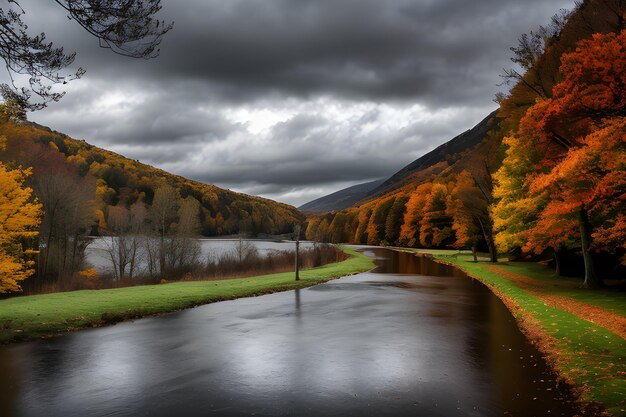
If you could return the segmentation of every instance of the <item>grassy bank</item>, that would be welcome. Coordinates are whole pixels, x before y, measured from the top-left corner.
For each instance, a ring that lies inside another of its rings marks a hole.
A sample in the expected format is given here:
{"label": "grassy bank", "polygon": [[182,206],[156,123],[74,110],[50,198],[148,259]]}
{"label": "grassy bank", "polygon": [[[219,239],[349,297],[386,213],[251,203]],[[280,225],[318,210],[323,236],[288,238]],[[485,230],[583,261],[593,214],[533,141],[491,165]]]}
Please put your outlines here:
{"label": "grassy bank", "polygon": [[529,338],[541,349],[550,363],[563,378],[577,389],[581,400],[593,409],[598,406],[605,409],[612,415],[626,415],[626,342],[624,338],[626,311],[626,295],[625,291],[605,290],[588,290],[579,288],[582,280],[571,278],[555,278],[551,269],[539,264],[522,262],[492,264],[488,262],[473,263],[471,255],[454,251],[440,252],[432,254],[438,260],[458,266],[470,275],[488,285],[508,306]]}
{"label": "grassy bank", "polygon": [[100,290],[87,290],[10,298],[0,301],[0,343],[7,343],[47,337],[82,328],[100,326],[125,320],[175,311],[217,301],[257,295],[315,285],[339,277],[369,270],[375,265],[371,259],[348,248],[342,248],[351,258],[341,262],[301,271],[299,283],[295,281],[293,272],[267,275],[247,278],[212,281],[195,281]]}

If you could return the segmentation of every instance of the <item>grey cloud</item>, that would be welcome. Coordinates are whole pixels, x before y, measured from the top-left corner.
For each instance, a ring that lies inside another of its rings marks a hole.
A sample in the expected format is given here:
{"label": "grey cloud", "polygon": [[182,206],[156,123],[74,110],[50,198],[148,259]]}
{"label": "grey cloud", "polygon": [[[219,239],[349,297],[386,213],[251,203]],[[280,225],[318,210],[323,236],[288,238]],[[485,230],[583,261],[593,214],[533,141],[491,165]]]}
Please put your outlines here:
{"label": "grey cloud", "polygon": [[[493,94],[498,74],[507,62],[508,50],[519,34],[547,21],[560,7],[573,5],[571,0],[528,0],[521,5],[518,0],[484,0],[480,1],[450,0],[431,1],[411,0],[368,0],[312,1],[272,0],[257,1],[237,0],[206,0],[164,3],[162,18],[175,21],[175,29],[163,40],[161,57],[150,62],[129,60],[94,47],[94,40],[69,23],[52,27],[39,19],[36,24],[47,26],[57,40],[69,48],[78,50],[78,63],[88,68],[88,76],[108,78],[118,76],[140,79],[153,79],[163,83],[184,79],[202,80],[219,99],[248,100],[273,92],[289,96],[309,97],[317,94],[332,94],[354,99],[398,99],[431,102],[438,107],[454,101],[473,103]],[[64,14],[52,3],[46,6],[57,19]]]}
{"label": "grey cloud", "polygon": [[[159,58],[148,61],[124,58],[97,47],[97,41],[71,22],[54,2],[21,0],[32,28],[46,32],[50,40],[77,52],[77,64],[88,69],[84,79],[69,84],[67,97],[47,110],[33,114],[31,119],[90,142],[192,178],[293,202],[302,196],[332,191],[339,187],[388,175],[479,121],[496,106],[491,102],[501,68],[510,65],[508,47],[515,44],[518,35],[548,21],[559,8],[573,6],[573,0],[436,0],[228,0],[188,0],[184,2],[163,1],[162,19],[175,21],[175,29],[165,37]],[[260,133],[250,129],[246,121],[235,120],[228,115],[245,107],[284,112],[288,101],[296,114]],[[411,123],[390,126],[388,118],[405,118],[406,106],[419,104],[428,117],[416,113]],[[129,99],[118,107],[99,107],[99,101],[113,91],[124,93]],[[350,119],[341,116],[342,106],[353,106]],[[386,111],[375,105],[386,105]]]}
{"label": "grey cloud", "polygon": [[[181,170],[184,175],[203,181],[246,190],[247,184],[265,185],[273,189],[289,190],[296,186],[316,186],[336,182],[356,182],[388,176],[407,163],[432,149],[443,141],[459,133],[452,124],[417,122],[390,132],[379,127],[365,129],[369,124],[377,122],[381,112],[375,109],[361,116],[357,121],[340,124],[331,119],[325,119],[319,115],[299,114],[284,122],[276,124],[266,137],[271,138],[273,146],[268,148],[251,140],[243,140],[243,146],[223,149],[213,153],[209,159],[210,170],[203,166],[188,164]],[[456,123],[469,125],[484,113],[482,111],[462,113],[451,119]]]}

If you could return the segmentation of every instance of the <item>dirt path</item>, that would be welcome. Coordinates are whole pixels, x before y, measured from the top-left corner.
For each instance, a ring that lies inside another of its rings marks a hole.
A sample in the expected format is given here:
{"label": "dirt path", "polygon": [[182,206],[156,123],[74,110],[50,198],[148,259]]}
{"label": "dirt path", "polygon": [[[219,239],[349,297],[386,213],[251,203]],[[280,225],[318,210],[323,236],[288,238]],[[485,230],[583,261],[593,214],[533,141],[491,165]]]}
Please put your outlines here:
{"label": "dirt path", "polygon": [[487,269],[504,277],[523,289],[545,302],[549,306],[563,310],[575,315],[580,318],[605,328],[625,339],[626,339],[626,318],[620,315],[599,307],[578,301],[569,297],[549,294],[545,293],[542,289],[546,284],[530,277],[510,272],[501,267],[493,265],[488,265]]}

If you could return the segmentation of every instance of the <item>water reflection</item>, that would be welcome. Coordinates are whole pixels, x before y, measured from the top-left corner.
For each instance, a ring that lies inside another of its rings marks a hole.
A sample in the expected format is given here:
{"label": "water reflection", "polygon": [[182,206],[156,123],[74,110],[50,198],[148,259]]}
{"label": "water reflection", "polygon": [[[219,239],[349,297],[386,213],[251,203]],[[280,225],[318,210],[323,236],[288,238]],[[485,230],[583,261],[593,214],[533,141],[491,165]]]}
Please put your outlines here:
{"label": "water reflection", "polygon": [[492,416],[508,413],[519,416],[576,414],[570,403],[558,399],[568,393],[557,387],[545,364],[517,329],[509,311],[485,288],[473,280],[452,277],[454,271],[408,254],[400,254],[382,249],[367,249],[379,259],[376,272],[348,277],[312,288],[209,305],[171,315],[80,332],[49,341],[0,348],[0,385],[9,388],[0,390],[0,416],[99,416],[104,415],[197,416],[216,415],[363,416]]}

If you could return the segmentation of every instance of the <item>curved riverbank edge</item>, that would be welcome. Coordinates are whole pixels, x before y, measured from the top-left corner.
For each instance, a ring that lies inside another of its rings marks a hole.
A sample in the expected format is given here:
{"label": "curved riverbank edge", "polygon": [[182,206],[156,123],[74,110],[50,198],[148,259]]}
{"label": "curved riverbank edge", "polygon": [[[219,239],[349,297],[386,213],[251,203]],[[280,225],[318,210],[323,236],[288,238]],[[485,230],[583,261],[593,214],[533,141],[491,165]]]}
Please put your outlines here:
{"label": "curved riverbank edge", "polygon": [[375,267],[374,260],[350,248],[340,248],[351,257],[343,261],[300,271],[300,281],[295,281],[293,272],[281,273],[244,278],[204,281],[191,281],[100,290],[86,290],[9,298],[0,302],[0,344],[5,344],[58,336],[71,331],[114,324],[124,321],[174,312],[210,303],[303,288],[323,283],[333,279],[368,271]]}
{"label": "curved riverbank edge", "polygon": [[461,259],[456,255],[435,254],[421,253],[440,263],[454,267],[487,286],[508,308],[516,320],[520,329],[540,351],[560,380],[571,386],[580,403],[584,416],[617,416],[626,414],[626,345],[621,337],[602,327],[586,321],[566,311],[549,306],[540,299],[514,284],[498,273],[487,268],[488,262],[473,262]]}

